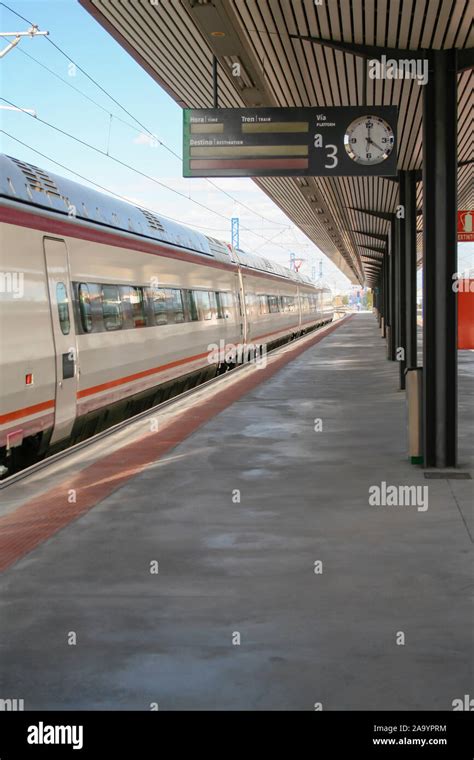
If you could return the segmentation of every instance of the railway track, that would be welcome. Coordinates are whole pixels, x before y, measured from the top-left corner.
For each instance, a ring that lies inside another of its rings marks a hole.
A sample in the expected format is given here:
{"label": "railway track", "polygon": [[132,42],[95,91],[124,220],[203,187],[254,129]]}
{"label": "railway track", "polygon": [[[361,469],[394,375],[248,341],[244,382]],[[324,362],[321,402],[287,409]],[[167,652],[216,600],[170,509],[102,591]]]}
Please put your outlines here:
{"label": "railway track", "polygon": [[[207,388],[226,383],[230,377],[234,377],[238,373],[247,369],[255,362],[247,362],[198,385],[136,415],[120,422],[115,425],[63,450],[45,458],[7,477],[0,481],[0,491],[5,489],[68,457],[105,439],[121,430],[130,427],[141,419],[145,419],[153,414],[158,413],[200,393]],[[290,345],[294,345],[318,333],[328,325],[323,325],[317,329],[303,335],[287,343],[268,351],[269,356]]]}

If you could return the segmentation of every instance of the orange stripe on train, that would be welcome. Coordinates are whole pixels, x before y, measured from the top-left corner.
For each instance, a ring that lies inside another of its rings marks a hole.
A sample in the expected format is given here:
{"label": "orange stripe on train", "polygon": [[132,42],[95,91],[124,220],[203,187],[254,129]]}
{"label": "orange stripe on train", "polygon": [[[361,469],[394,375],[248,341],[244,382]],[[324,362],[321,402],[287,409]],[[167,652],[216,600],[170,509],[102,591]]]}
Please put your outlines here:
{"label": "orange stripe on train", "polygon": [[53,400],[43,402],[8,413],[0,416],[0,424],[4,424],[7,422],[11,421],[27,416],[32,415],[45,410],[50,409],[55,407],[55,401]]}

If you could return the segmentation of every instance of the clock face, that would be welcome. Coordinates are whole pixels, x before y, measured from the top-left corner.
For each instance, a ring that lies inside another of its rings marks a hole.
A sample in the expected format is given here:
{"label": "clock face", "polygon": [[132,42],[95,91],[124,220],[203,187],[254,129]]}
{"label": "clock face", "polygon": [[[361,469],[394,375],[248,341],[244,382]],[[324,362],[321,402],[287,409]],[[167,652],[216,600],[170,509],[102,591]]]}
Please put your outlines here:
{"label": "clock face", "polygon": [[368,115],[359,117],[350,123],[344,136],[344,144],[347,153],[352,160],[361,165],[372,165],[381,163],[388,158],[394,148],[394,133],[389,124],[383,119],[376,116]]}

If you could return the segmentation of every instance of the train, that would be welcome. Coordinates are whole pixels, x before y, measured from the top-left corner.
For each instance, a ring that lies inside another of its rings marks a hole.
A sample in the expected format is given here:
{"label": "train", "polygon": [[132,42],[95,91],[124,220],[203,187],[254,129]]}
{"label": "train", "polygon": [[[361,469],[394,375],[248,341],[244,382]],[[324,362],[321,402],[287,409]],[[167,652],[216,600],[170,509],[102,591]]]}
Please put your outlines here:
{"label": "train", "polygon": [[107,195],[13,157],[0,154],[0,229],[1,239],[0,288],[0,472],[4,476],[108,428],[247,360],[330,322],[334,315],[330,289],[259,255],[244,251],[112,195]]}

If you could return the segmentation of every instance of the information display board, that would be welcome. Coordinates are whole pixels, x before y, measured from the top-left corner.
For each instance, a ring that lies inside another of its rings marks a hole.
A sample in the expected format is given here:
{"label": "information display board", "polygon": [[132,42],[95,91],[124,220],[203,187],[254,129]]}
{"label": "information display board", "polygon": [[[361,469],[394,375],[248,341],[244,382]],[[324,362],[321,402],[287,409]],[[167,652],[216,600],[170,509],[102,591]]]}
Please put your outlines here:
{"label": "information display board", "polygon": [[301,108],[191,109],[184,109],[183,152],[183,175],[187,177],[244,176],[395,176],[397,172],[397,108],[393,106],[357,107]]}

